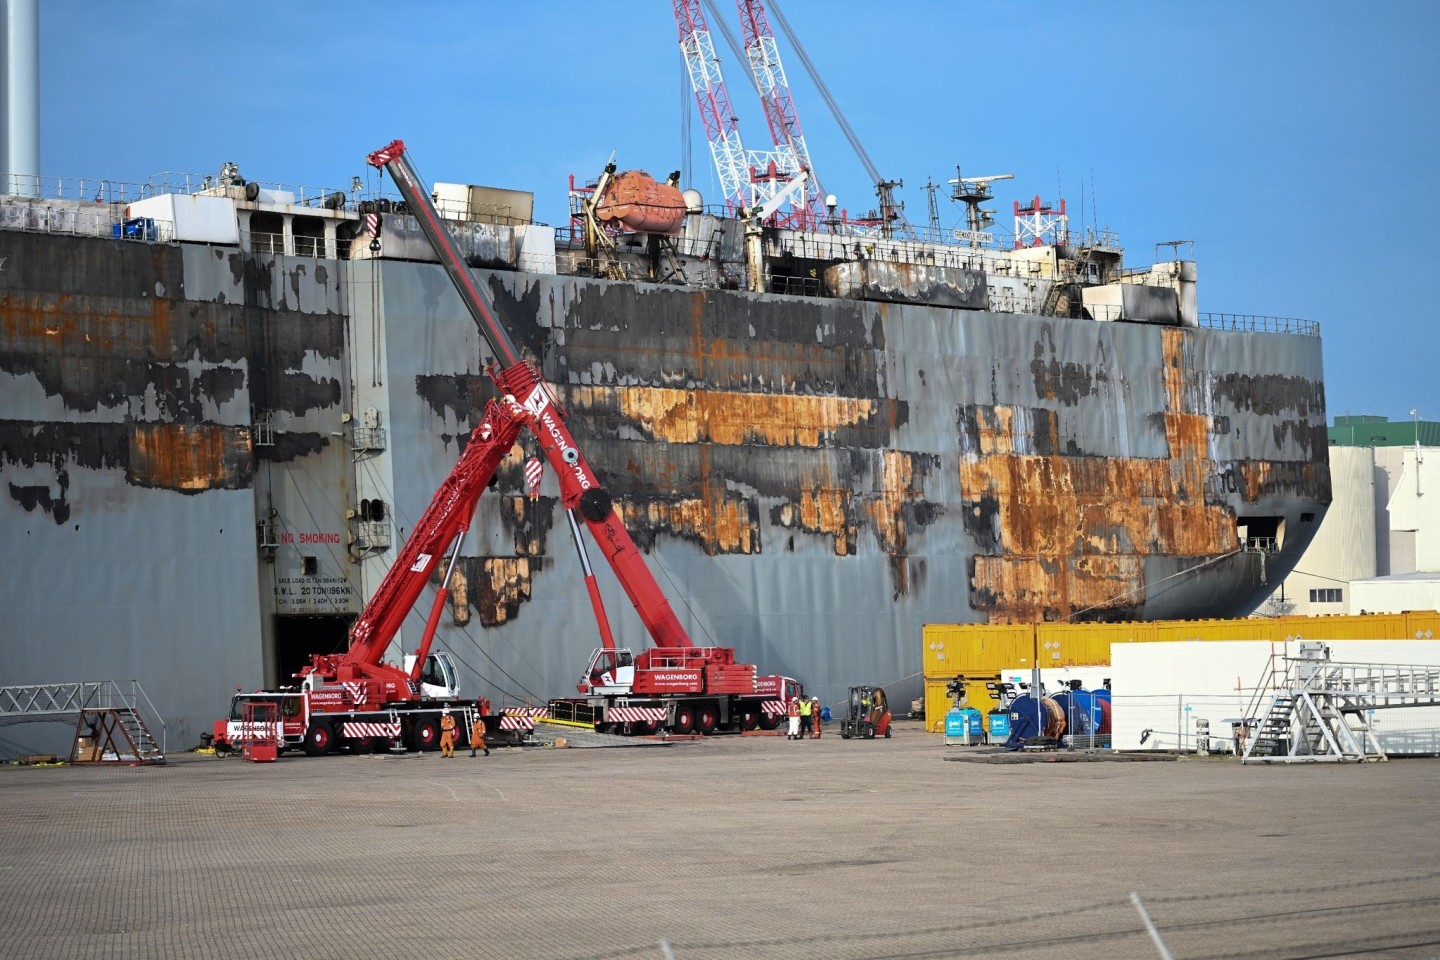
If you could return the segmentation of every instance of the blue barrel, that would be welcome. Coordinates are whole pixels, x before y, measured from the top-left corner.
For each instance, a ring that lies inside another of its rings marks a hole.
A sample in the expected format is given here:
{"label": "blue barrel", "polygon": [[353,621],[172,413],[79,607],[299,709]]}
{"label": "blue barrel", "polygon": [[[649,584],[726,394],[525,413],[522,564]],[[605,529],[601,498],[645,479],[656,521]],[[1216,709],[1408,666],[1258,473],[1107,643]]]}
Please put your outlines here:
{"label": "blue barrel", "polygon": [[1066,721],[1065,734],[1072,736],[1089,736],[1095,733],[1098,726],[1093,695],[1082,690],[1067,690],[1057,694],[1052,698],[1060,707]]}
{"label": "blue barrel", "polygon": [[1102,736],[1107,736],[1111,735],[1112,713],[1111,691],[1107,689],[1099,689],[1091,692],[1094,700],[1096,716],[1097,717],[1096,726],[1097,733]]}
{"label": "blue barrel", "polygon": [[1033,696],[1026,694],[1014,699],[1010,705],[1009,712],[1010,727],[1009,742],[1013,744],[1022,740],[1031,741],[1042,735],[1047,717],[1040,709],[1040,705]]}

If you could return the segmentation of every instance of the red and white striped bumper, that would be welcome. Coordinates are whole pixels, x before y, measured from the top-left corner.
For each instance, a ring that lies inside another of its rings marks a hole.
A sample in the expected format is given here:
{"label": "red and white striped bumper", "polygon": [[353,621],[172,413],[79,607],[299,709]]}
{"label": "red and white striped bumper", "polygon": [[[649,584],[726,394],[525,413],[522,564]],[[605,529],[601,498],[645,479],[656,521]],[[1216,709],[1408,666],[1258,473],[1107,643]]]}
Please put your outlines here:
{"label": "red and white striped bumper", "polygon": [[381,738],[396,739],[400,737],[401,731],[401,725],[399,721],[382,723],[371,722],[347,721],[341,723],[341,735],[346,738]]}
{"label": "red and white striped bumper", "polygon": [[666,719],[667,711],[665,707],[615,706],[607,709],[605,713],[605,721],[611,723],[641,722],[639,723],[662,722]]}

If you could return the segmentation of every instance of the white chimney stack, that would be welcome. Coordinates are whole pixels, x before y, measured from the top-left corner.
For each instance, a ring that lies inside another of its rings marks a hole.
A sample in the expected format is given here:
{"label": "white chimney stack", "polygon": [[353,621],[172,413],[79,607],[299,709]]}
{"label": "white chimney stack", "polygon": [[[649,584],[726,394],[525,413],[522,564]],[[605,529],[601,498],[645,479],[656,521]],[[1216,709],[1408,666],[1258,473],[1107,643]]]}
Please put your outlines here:
{"label": "white chimney stack", "polygon": [[0,0],[0,28],[3,32],[4,69],[0,79],[0,135],[4,139],[0,153],[0,192],[28,196],[39,196],[39,23],[38,0]]}

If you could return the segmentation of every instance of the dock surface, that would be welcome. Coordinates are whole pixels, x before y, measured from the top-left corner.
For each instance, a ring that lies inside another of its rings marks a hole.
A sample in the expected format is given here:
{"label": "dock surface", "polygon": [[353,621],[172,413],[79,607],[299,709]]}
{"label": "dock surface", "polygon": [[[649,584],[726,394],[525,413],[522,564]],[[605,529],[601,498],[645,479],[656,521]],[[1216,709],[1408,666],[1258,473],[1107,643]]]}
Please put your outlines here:
{"label": "dock surface", "polygon": [[268,765],[188,753],[161,767],[4,767],[0,778],[0,958],[303,958],[307,960],[609,958],[872,960],[903,957],[1154,958],[1159,955],[1129,897],[1137,892],[1175,958],[1440,957],[1440,836],[1434,821],[1440,759],[1396,760],[1383,764],[1269,767],[1216,758],[1150,762],[992,764],[943,762],[964,749],[903,721],[890,741],[721,736],[648,750],[499,748],[489,756],[289,756]]}

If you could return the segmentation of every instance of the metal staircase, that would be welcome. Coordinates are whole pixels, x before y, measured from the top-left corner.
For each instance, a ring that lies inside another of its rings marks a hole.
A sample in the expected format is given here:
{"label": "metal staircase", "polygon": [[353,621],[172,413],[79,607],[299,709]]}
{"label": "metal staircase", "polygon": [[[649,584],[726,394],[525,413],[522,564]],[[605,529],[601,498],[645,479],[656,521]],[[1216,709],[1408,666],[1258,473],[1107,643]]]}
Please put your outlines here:
{"label": "metal staircase", "polygon": [[71,763],[97,763],[116,762],[134,764],[157,764],[165,762],[164,752],[155,740],[141,717],[130,706],[82,710],[77,721],[76,735],[69,759]]}
{"label": "metal staircase", "polygon": [[1302,643],[1300,656],[1273,655],[1244,719],[1242,762],[1285,763],[1306,762],[1383,761],[1388,759],[1371,727],[1369,717],[1377,709],[1440,705],[1440,666],[1330,662],[1328,647],[1320,643]]}
{"label": "metal staircase", "polygon": [[[137,681],[105,680],[47,684],[0,686],[0,723],[75,721],[75,737],[69,758],[74,763],[119,762],[133,764],[156,764],[165,762],[165,723]],[[152,729],[160,730],[160,740],[156,739]]]}

